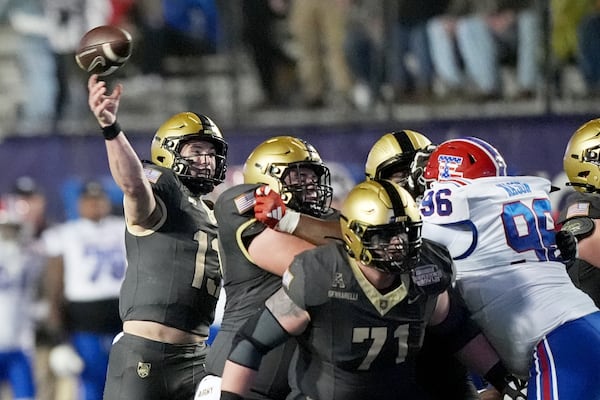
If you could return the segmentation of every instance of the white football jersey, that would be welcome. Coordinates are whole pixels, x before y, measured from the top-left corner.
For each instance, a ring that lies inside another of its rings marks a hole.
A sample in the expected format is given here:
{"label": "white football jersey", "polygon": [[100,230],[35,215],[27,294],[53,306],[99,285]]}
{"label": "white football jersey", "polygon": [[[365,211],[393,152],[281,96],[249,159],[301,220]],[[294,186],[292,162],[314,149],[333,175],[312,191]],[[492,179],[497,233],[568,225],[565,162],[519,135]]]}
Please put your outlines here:
{"label": "white football jersey", "polygon": [[549,197],[550,182],[542,178],[526,176],[480,178],[475,180],[461,179],[437,182],[424,195],[420,208],[424,223],[423,236],[447,246],[454,260],[457,272],[456,283],[475,319],[511,371],[527,377],[534,347],[543,337],[561,324],[597,311],[591,299],[573,285],[563,264],[557,260],[553,219]]}
{"label": "white football jersey", "polygon": [[44,232],[43,237],[46,252],[49,257],[62,256],[64,265],[64,291],[65,297],[68,301],[79,302],[109,299],[118,297],[126,266],[125,239],[125,222],[123,218],[114,216],[109,216],[97,222],[82,218],[66,222],[51,228]]}
{"label": "white football jersey", "polygon": [[23,246],[16,241],[7,241],[0,238],[0,322],[0,352],[16,350],[32,350],[34,342],[34,327],[33,300],[38,282],[40,270],[40,260],[27,247]]}

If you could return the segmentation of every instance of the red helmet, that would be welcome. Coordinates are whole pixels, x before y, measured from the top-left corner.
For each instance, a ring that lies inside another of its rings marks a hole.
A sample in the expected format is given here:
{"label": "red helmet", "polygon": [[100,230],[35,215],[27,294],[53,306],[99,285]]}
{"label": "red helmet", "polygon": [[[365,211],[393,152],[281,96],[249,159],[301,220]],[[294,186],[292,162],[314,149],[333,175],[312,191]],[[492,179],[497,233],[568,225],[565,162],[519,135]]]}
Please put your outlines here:
{"label": "red helmet", "polygon": [[476,178],[494,176],[505,176],[507,167],[504,159],[497,149],[485,141],[475,137],[466,137],[462,138],[449,140],[439,145],[431,155],[425,169],[424,176],[427,182],[437,181],[458,178]]}

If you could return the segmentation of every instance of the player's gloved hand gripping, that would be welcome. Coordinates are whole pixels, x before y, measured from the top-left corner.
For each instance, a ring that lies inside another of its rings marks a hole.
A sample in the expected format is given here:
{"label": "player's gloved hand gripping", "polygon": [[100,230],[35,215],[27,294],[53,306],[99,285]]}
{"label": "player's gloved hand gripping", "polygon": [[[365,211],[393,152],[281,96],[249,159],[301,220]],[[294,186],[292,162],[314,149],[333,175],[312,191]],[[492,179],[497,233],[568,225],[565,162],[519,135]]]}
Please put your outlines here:
{"label": "player's gloved hand gripping", "polygon": [[569,267],[574,263],[577,257],[577,239],[573,233],[567,230],[561,230],[556,233],[556,242],[557,246],[560,251],[561,257],[564,264]]}
{"label": "player's gloved hand gripping", "polygon": [[527,400],[527,381],[512,377],[505,388],[502,394],[503,396],[503,400]]}
{"label": "player's gloved hand gripping", "polygon": [[283,232],[292,233],[297,226],[300,218],[300,214],[289,209],[285,205],[280,195],[266,185],[256,189],[255,194],[255,200],[254,213],[257,220],[265,224],[271,228],[276,229]]}

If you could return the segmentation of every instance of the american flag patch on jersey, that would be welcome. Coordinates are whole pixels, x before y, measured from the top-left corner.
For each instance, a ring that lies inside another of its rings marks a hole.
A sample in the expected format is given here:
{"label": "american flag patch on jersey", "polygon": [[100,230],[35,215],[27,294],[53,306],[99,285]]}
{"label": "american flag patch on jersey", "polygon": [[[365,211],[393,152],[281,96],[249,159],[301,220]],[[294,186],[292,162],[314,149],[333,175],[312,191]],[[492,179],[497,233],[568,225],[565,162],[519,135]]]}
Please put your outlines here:
{"label": "american flag patch on jersey", "polygon": [[154,169],[148,168],[144,168],[144,174],[148,180],[152,183],[156,183],[161,175],[162,175],[162,172]]}
{"label": "american flag patch on jersey", "polygon": [[575,203],[568,207],[566,215],[566,219],[568,219],[577,216],[588,216],[589,214],[590,203]]}
{"label": "american flag patch on jersey", "polygon": [[234,199],[234,203],[239,214],[241,215],[245,213],[254,207],[255,203],[254,191],[250,191],[242,194],[238,196]]}

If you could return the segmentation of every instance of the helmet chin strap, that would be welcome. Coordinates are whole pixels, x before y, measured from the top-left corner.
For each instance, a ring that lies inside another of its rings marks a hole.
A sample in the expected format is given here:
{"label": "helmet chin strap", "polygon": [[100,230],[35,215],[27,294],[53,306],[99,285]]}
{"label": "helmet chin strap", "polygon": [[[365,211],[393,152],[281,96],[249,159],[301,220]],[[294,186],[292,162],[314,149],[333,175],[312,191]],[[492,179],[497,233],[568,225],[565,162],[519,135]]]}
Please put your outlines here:
{"label": "helmet chin strap", "polygon": [[571,182],[567,182],[565,186],[580,187],[585,189],[586,193],[600,193],[600,188],[598,188],[590,184],[575,183]]}

